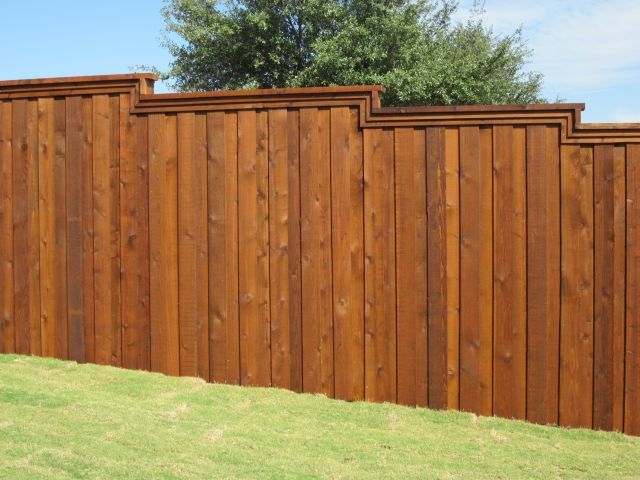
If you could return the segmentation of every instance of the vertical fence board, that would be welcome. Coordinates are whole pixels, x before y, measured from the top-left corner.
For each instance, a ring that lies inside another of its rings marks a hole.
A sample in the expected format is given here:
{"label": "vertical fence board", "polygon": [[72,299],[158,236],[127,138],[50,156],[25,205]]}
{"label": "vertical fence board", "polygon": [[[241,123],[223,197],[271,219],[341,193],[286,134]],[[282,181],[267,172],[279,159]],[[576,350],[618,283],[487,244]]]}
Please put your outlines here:
{"label": "vertical fence board", "polygon": [[426,292],[426,251],[427,247],[425,223],[426,216],[425,133],[423,129],[403,128],[396,130],[395,143],[396,249],[397,287],[397,402],[409,405],[426,405],[428,401],[428,361]]}
{"label": "vertical fence board", "polygon": [[119,225],[119,97],[103,95],[94,96],[93,113],[94,162],[93,170],[94,254],[95,322],[95,354],[97,363],[121,365],[120,268]]}
{"label": "vertical fence board", "polygon": [[238,126],[236,113],[215,112],[207,114],[208,184],[209,240],[210,357],[210,379],[216,382],[239,383],[240,368],[239,361],[238,286],[238,197],[237,193],[238,183],[237,132]]}
{"label": "vertical fence board", "polygon": [[612,415],[613,419],[612,430],[623,431],[624,411],[624,366],[626,306],[626,217],[627,198],[626,183],[626,146],[616,146],[614,152],[614,170],[613,174],[614,188],[614,228],[613,239],[614,245],[613,300],[613,357],[611,361],[613,370],[612,393],[613,398]]}
{"label": "vertical fence board", "polygon": [[394,129],[367,129],[364,133],[364,162],[365,182],[364,201],[365,223],[365,400],[396,402],[396,303],[394,193]]}
{"label": "vertical fence board", "polygon": [[286,109],[269,110],[269,205],[270,209],[269,228],[270,264],[271,346],[272,382],[275,387],[289,388],[291,384],[291,352],[289,272],[289,263],[296,260],[289,257],[289,220],[288,137],[287,133],[288,121],[288,113]]}
{"label": "vertical fence board", "polygon": [[85,344],[85,361],[90,362],[95,362],[95,292],[93,268],[94,264],[93,193],[93,100],[90,96],[83,99],[83,153],[81,182],[82,186],[82,201],[83,205],[82,224],[83,244],[82,248],[83,262],[83,277],[82,281],[83,287]]}
{"label": "vertical fence board", "polygon": [[196,222],[195,229],[196,251],[196,306],[198,314],[197,328],[198,375],[207,381],[210,377],[209,344],[210,335],[209,324],[209,288],[208,283],[209,279],[208,262],[209,253],[208,248],[208,175],[204,173],[208,167],[207,142],[207,118],[205,114],[197,114],[195,124],[195,135],[196,139],[194,164],[195,168],[195,176],[194,185],[196,201]]}
{"label": "vertical fence board", "polygon": [[269,180],[268,153],[269,143],[268,114],[267,109],[256,112],[256,176],[257,184],[256,195],[257,207],[256,216],[258,239],[257,278],[258,298],[258,320],[257,324],[258,358],[262,366],[258,385],[271,385],[271,342],[270,333],[271,329],[269,287],[270,275],[269,260]]}
{"label": "vertical fence board", "polygon": [[38,122],[37,101],[28,101],[28,121],[26,141],[30,142],[26,149],[27,153],[26,165],[27,171],[26,180],[27,224],[26,232],[27,258],[26,264],[28,313],[30,341],[30,350],[32,354],[42,355],[41,316],[40,263],[38,236],[39,238],[39,172],[40,164],[38,156]]}
{"label": "vertical fence board", "polygon": [[332,220],[333,292],[335,371],[335,397],[347,400],[361,400],[364,395],[364,351],[363,347],[364,317],[364,247],[362,218],[363,212],[363,200],[362,137],[357,127],[357,117],[354,110],[344,107],[331,109],[331,190]]}
{"label": "vertical fence board", "polygon": [[58,358],[69,359],[68,334],[67,276],[67,269],[66,194],[66,102],[64,98],[56,98],[54,102],[54,173],[53,177],[55,183],[52,190],[55,206],[52,212],[55,219],[55,226],[53,230],[53,249],[55,253],[54,270],[56,305],[56,316],[54,320],[56,324],[56,334],[55,347]]}
{"label": "vertical fence board", "polygon": [[334,334],[332,296],[331,196],[330,174],[331,170],[330,145],[330,111],[326,109],[309,108],[300,110],[300,173],[301,195],[302,316],[303,386],[304,391],[323,393],[331,397],[334,393]]}
{"label": "vertical fence board", "polygon": [[122,274],[122,309],[123,337],[122,342],[123,366],[148,370],[151,368],[150,339],[150,322],[149,301],[150,293],[149,264],[149,173],[148,116],[130,116],[128,111],[129,99],[126,95],[121,98],[121,117],[120,121],[121,151],[120,167],[121,185],[120,190],[122,239],[121,244]]}
{"label": "vertical fence board", "polygon": [[288,110],[288,127],[287,131],[288,141],[288,179],[289,219],[288,223],[289,237],[288,251],[289,259],[289,318],[291,370],[290,378],[292,391],[302,392],[303,386],[302,330],[302,283],[301,264],[302,260],[301,253],[301,208],[300,159],[300,125],[299,110]]}
{"label": "vertical fence board", "polygon": [[13,279],[14,289],[12,293],[14,300],[15,349],[17,353],[30,354],[30,329],[28,303],[28,288],[26,254],[27,256],[27,184],[29,148],[33,149],[34,145],[28,139],[28,100],[13,100],[12,105],[12,133],[13,137],[12,148],[12,226],[14,239],[12,252],[14,269]]}
{"label": "vertical fence board", "polygon": [[14,100],[13,105],[13,186],[14,284],[14,304],[16,328],[15,332],[17,353],[41,355],[40,300],[39,266],[40,261],[39,252],[38,165],[38,122],[37,101],[29,100]]}
{"label": "vertical fence board", "polygon": [[447,404],[449,409],[459,409],[459,402],[460,320],[459,316],[460,308],[460,189],[459,128],[447,128],[445,132],[445,183],[446,213],[447,299],[447,390],[448,395]]}
{"label": "vertical fence board", "polygon": [[601,145],[594,148],[593,170],[594,174],[594,245],[595,251],[594,266],[595,270],[594,287],[594,354],[593,427],[606,430],[621,429],[622,425],[621,393],[623,373],[623,359],[615,353],[624,347],[624,293],[625,251],[624,238],[625,218],[624,211],[625,205],[624,172],[625,152],[612,145]]}
{"label": "vertical fence board", "polygon": [[83,211],[84,207],[82,194],[83,162],[84,150],[83,101],[82,97],[74,96],[66,99],[65,119],[66,139],[66,162],[65,166],[66,206],[66,226],[67,300],[68,344],[69,359],[81,362],[85,361],[84,295],[83,280]]}
{"label": "vertical fence board", "polygon": [[149,137],[149,227],[150,249],[150,322],[151,344],[151,370],[167,374],[179,375],[178,277],[177,196],[177,121],[174,115],[153,114],[148,117]]}
{"label": "vertical fence board", "polygon": [[199,312],[197,306],[197,283],[196,256],[197,240],[196,236],[198,208],[196,197],[197,191],[196,178],[206,178],[205,170],[196,171],[195,152],[195,113],[179,113],[177,117],[178,173],[177,177],[178,185],[178,281],[179,331],[180,347],[179,351],[180,375],[189,376],[198,376],[198,334]]}
{"label": "vertical fence board", "polygon": [[[235,383],[228,375],[228,353],[229,349],[228,326],[230,309],[227,300],[228,287],[234,284],[232,276],[233,272],[228,272],[229,260],[227,256],[227,246],[237,244],[237,231],[234,239],[228,230],[229,219],[226,214],[227,203],[236,203],[236,194],[231,199],[232,192],[227,192],[226,169],[227,157],[225,137],[225,112],[209,112],[207,116],[207,163],[208,199],[209,285],[209,326],[210,332],[209,359],[210,381],[221,383]],[[228,173],[234,176],[237,188],[236,171],[233,167]],[[234,168],[237,159],[232,159]],[[237,212],[234,216],[237,219]]]}
{"label": "vertical fence board", "polygon": [[207,117],[190,113],[179,113],[177,121],[178,138],[178,266],[180,353],[180,374],[209,379],[208,347],[208,308],[207,211],[207,166],[205,136],[202,120]]}
{"label": "vertical fence board", "polygon": [[562,159],[561,189],[562,271],[560,370],[560,390],[559,421],[562,426],[585,427],[592,426],[593,363],[593,229],[593,148],[582,148],[578,146],[564,146],[561,151]]}
{"label": "vertical fence board", "polygon": [[494,193],[494,278],[494,378],[493,382],[494,414],[502,417],[524,419],[526,415],[526,238],[526,141],[524,127],[496,126],[494,130],[494,162],[493,171]]}
{"label": "vertical fence board", "polygon": [[627,150],[626,186],[627,190],[627,208],[626,245],[627,251],[626,288],[626,325],[624,415],[624,432],[633,435],[640,435],[640,145],[628,145]]}
{"label": "vertical fence board", "polygon": [[484,415],[492,415],[492,281],[493,277],[492,260],[492,132],[490,128],[460,127],[460,208],[461,212],[460,227],[461,241],[460,254],[461,267],[460,309],[460,409]]}
{"label": "vertical fence board", "polygon": [[[403,271],[408,273],[397,278],[397,384],[397,399],[399,403],[407,405],[416,405],[416,354],[415,333],[418,321],[416,296],[413,291],[415,279],[413,275],[408,274],[413,271],[415,257],[416,243],[412,201],[415,195],[414,188],[414,178],[413,149],[414,132],[412,128],[399,128],[395,133],[394,158],[395,162],[396,244],[396,267],[398,271]],[[340,208],[338,203],[335,208]]]}
{"label": "vertical fence board", "polygon": [[428,348],[429,368],[429,407],[442,409],[448,405],[448,367],[447,296],[447,249],[446,216],[446,166],[445,129],[441,127],[426,129],[427,226],[428,290],[428,334],[429,344]]}
{"label": "vertical fence board", "polygon": [[56,178],[55,149],[54,112],[54,98],[40,98],[38,102],[38,167],[39,209],[40,267],[41,314],[42,356],[55,357],[57,353],[56,348],[57,336],[63,332],[56,332],[58,315],[56,266],[57,258],[55,231],[56,227],[56,197],[54,192]]}
{"label": "vertical fence board", "polygon": [[614,244],[614,145],[599,145],[594,147],[593,156],[594,233],[594,296],[593,383],[593,427],[600,429],[611,429],[613,425],[613,398],[612,394],[613,368],[613,298]]}
{"label": "vertical fence board", "polygon": [[111,346],[111,364],[121,367],[122,357],[121,288],[120,282],[121,272],[120,249],[120,201],[119,197],[120,175],[120,141],[119,137],[120,127],[120,95],[110,95],[109,100],[109,125],[110,133],[108,173],[108,206],[105,210],[109,212],[107,217],[108,227],[108,242],[103,243],[105,247],[103,260],[108,267],[104,285],[105,289],[103,299],[108,300]]}
{"label": "vertical fence board", "polygon": [[429,406],[429,353],[428,320],[428,264],[427,251],[428,247],[427,200],[426,130],[417,128],[414,132],[413,147],[413,163],[414,167],[413,184],[413,220],[415,224],[415,255],[412,267],[409,272],[413,271],[415,281],[412,288],[416,293],[415,297],[416,311],[415,347],[416,405],[423,407]]}
{"label": "vertical fence board", "polygon": [[13,259],[13,189],[12,185],[13,173],[12,144],[13,138],[12,121],[12,101],[0,102],[0,228],[3,234],[0,243],[0,353],[12,353],[16,352],[15,337],[14,294]]}
{"label": "vertical fence board", "polygon": [[130,97],[122,94],[120,106],[120,135],[121,147],[120,170],[120,202],[122,282],[122,365],[147,370],[151,368],[150,348],[149,303],[150,290],[149,269],[149,210],[148,121],[147,116],[130,116],[129,111]]}
{"label": "vertical fence board", "polygon": [[527,126],[527,220],[527,395],[527,420],[539,423],[557,423],[558,414],[559,337],[560,315],[560,172],[558,133],[555,127],[539,126]]}
{"label": "vertical fence board", "polygon": [[138,368],[138,331],[138,322],[144,322],[144,313],[139,317],[137,308],[143,304],[145,296],[144,291],[140,291],[140,270],[137,264],[138,233],[136,183],[139,166],[136,160],[137,130],[137,117],[129,115],[128,109],[129,103],[129,95],[123,94],[120,101],[119,122],[120,156],[119,162],[120,174],[119,194],[120,198],[120,225],[122,237],[120,244],[122,295],[121,299],[122,339],[122,366],[126,368]]}
{"label": "vertical fence board", "polygon": [[269,386],[271,381],[269,303],[268,291],[269,273],[268,229],[267,225],[268,205],[268,147],[267,142],[268,128],[266,112],[242,111],[238,113],[238,162],[239,238],[240,354],[241,384],[246,385]]}

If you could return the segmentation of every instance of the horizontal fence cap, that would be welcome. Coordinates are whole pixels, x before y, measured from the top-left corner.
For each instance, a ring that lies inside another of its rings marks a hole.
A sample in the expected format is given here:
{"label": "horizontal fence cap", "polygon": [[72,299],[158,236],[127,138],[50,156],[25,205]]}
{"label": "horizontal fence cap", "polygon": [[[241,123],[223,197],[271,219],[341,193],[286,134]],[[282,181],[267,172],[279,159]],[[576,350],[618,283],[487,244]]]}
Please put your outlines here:
{"label": "horizontal fence cap", "polygon": [[53,77],[47,78],[9,80],[0,80],[0,90],[10,87],[25,86],[36,86],[40,87],[66,85],[76,85],[80,86],[89,83],[109,83],[127,81],[133,81],[133,83],[143,80],[157,81],[158,76],[151,73],[133,73],[129,74],[100,75],[90,76]]}

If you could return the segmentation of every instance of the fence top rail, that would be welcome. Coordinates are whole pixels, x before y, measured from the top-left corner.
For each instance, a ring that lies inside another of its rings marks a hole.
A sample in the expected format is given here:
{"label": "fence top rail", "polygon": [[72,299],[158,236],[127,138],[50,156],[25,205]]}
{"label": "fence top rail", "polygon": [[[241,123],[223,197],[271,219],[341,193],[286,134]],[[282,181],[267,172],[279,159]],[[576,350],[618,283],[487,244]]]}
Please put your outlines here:
{"label": "fence top rail", "polygon": [[366,128],[434,126],[513,123],[518,124],[553,124],[561,126],[563,143],[640,143],[640,123],[598,123],[590,124],[581,122],[581,113],[585,108],[585,103],[560,103],[517,105],[477,105],[382,107],[379,96],[385,92],[384,87],[375,85],[312,87],[155,94],[153,87],[159,76],[149,73],[131,73],[129,74],[65,77],[0,81],[0,100],[57,96],[131,93],[131,112],[135,114],[271,108],[351,106],[358,107],[360,112],[360,127]]}
{"label": "fence top rail", "polygon": [[[323,97],[344,94],[351,96],[358,93],[368,95],[384,93],[385,87],[378,85],[358,85],[354,86],[335,86],[259,89],[232,90],[182,93],[169,93],[157,94],[150,91],[142,92],[141,100],[171,101],[205,100],[228,99],[232,98],[247,99],[254,97],[284,97],[319,96]],[[59,77],[0,81],[0,92],[11,92],[35,90],[39,92],[51,87],[53,95],[61,86],[82,88],[91,85],[102,84],[106,86],[128,84],[137,86],[141,82],[156,82],[159,76],[149,73],[124,74],[85,76]],[[428,113],[528,111],[553,111],[584,110],[585,103],[551,103],[545,104],[475,105],[429,106],[386,107],[374,106],[374,112],[379,114]]]}
{"label": "fence top rail", "polygon": [[[234,98],[243,99],[254,97],[328,96],[344,94],[351,95],[359,93],[367,95],[384,93],[384,87],[379,85],[359,85],[355,86],[336,86],[312,87],[234,90],[182,93],[171,93],[155,94],[151,91],[142,94],[141,99],[162,101],[179,100],[209,100]],[[71,88],[76,87],[81,88],[98,84],[111,85],[129,84],[136,86],[141,82],[155,82],[159,76],[149,73],[62,77],[10,80],[0,81],[0,92],[26,92],[31,90],[41,92],[51,87],[53,95],[61,86]],[[548,103],[550,104],[476,105],[385,107],[375,106],[373,111],[381,115],[389,114],[424,113],[488,112],[517,111],[551,111],[584,110],[585,103]]]}
{"label": "fence top rail", "polygon": [[82,76],[60,77],[29,79],[7,80],[0,81],[0,90],[9,89],[9,87],[21,87],[36,86],[41,87],[58,85],[63,84],[73,84],[80,85],[90,83],[96,83],[101,82],[108,83],[126,81],[133,81],[135,84],[141,80],[147,80],[156,81],[159,76],[149,73],[133,73],[129,74],[100,75],[90,76]]}

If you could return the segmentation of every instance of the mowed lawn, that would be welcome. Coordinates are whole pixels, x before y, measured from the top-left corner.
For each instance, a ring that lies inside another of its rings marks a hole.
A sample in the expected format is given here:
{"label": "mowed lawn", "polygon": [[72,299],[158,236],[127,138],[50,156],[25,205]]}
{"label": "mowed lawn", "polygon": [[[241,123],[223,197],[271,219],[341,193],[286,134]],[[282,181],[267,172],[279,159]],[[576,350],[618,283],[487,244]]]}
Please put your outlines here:
{"label": "mowed lawn", "polygon": [[561,429],[462,413],[410,408],[387,404],[349,403],[306,394],[297,394],[281,390],[214,385],[192,378],[173,378],[157,374],[14,355],[0,355],[0,478],[102,478],[106,479],[161,478],[444,478],[518,478],[640,478],[640,439],[613,433]]}

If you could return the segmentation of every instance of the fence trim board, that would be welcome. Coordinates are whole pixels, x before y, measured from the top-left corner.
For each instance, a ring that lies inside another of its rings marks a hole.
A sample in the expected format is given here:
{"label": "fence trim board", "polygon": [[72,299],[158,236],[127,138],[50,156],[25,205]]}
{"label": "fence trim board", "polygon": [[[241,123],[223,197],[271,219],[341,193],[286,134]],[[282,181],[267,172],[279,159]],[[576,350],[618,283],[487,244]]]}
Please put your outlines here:
{"label": "fence trim board", "polygon": [[278,108],[297,108],[324,103],[332,107],[343,101],[345,106],[357,106],[360,110],[360,128],[433,125],[495,124],[496,120],[511,124],[532,122],[561,125],[561,143],[640,143],[640,124],[581,123],[581,112],[585,107],[585,103],[521,105],[488,105],[401,107],[380,107],[380,95],[385,89],[380,86],[314,87],[165,94],[153,94],[153,84],[158,76],[144,73],[115,75],[89,76],[0,81],[0,99],[31,98],[46,96],[92,95],[99,93],[130,93],[131,113],[165,113],[183,111],[203,111]]}

